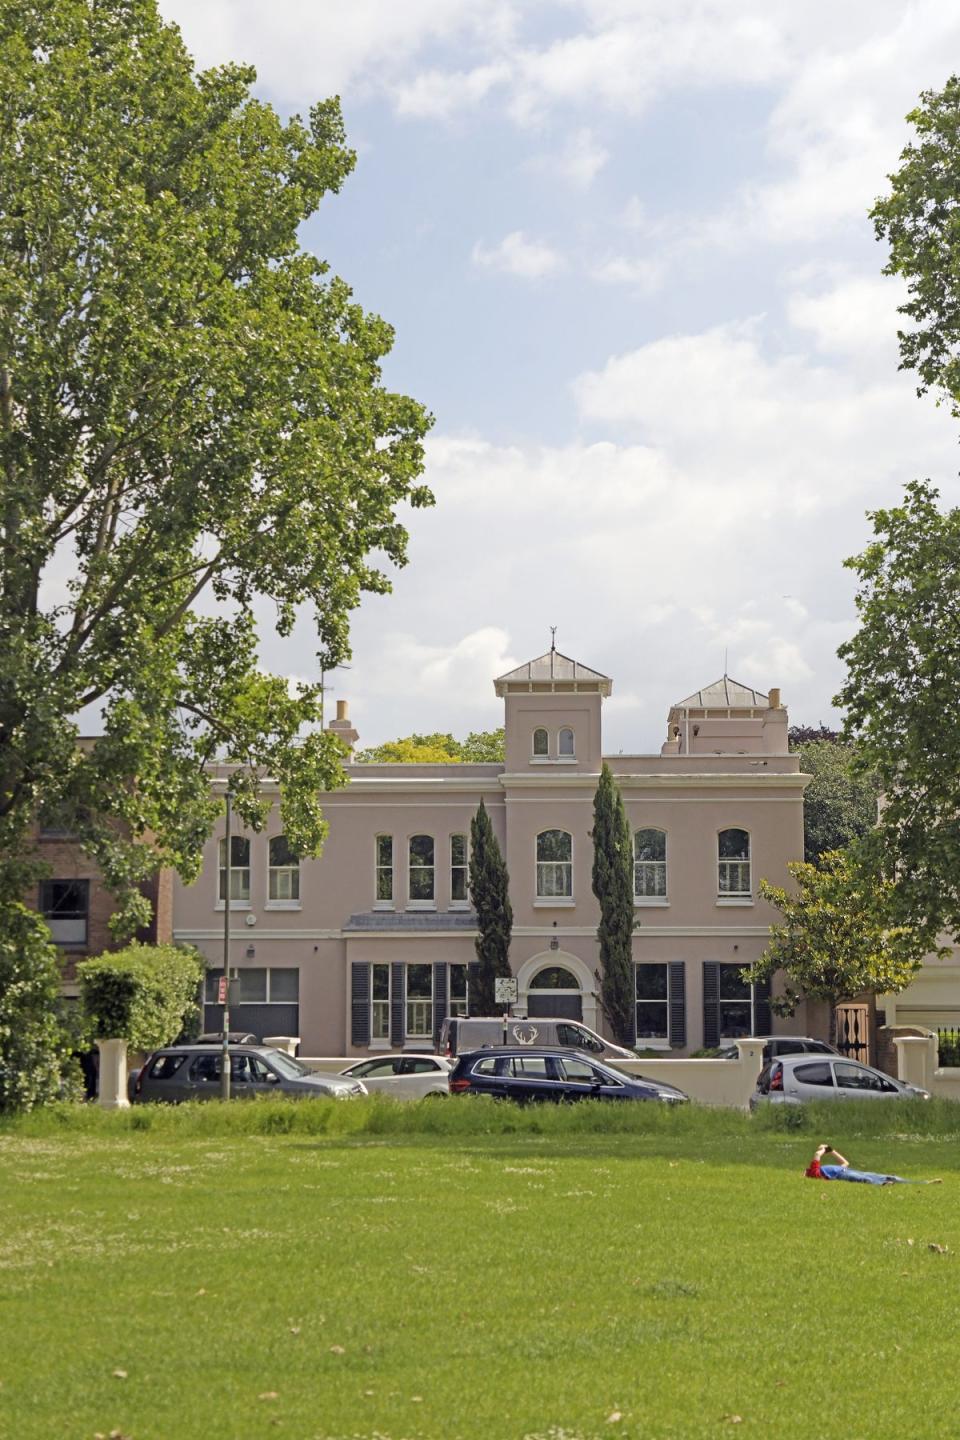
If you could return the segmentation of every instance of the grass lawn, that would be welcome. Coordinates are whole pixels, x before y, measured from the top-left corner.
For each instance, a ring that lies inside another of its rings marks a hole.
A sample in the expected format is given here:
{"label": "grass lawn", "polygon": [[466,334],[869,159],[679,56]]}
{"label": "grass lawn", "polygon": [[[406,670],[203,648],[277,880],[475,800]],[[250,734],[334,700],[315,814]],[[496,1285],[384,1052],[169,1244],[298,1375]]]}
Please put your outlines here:
{"label": "grass lawn", "polygon": [[[280,1437],[335,1440],[629,1440],[711,1436],[942,1437],[956,1433],[952,1387],[960,1246],[960,1106],[894,1104],[799,1116],[801,1131],[735,1114],[638,1106],[519,1112],[484,1102],[456,1099],[403,1107],[379,1101],[189,1107],[118,1115],[61,1110],[0,1129],[0,1435],[6,1440],[87,1440],[113,1434],[135,1440]],[[874,1187],[806,1182],[801,1172],[821,1131],[859,1166],[944,1178],[943,1186]]]}

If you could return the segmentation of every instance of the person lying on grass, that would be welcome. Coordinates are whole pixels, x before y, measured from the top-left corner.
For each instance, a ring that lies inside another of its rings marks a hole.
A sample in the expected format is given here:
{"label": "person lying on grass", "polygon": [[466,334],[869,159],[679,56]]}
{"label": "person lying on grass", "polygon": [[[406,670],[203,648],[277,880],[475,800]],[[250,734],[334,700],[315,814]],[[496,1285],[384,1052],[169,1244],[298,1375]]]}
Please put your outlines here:
{"label": "person lying on grass", "polygon": [[[838,1180],[877,1185],[886,1185],[898,1183],[907,1183],[930,1184],[942,1183],[942,1179],[920,1180],[910,1180],[896,1175],[862,1171],[850,1168],[849,1162],[833,1147],[824,1143],[818,1147],[810,1164],[805,1171],[805,1177],[826,1180]],[[837,1163],[821,1164],[823,1156],[828,1153],[833,1154]]]}

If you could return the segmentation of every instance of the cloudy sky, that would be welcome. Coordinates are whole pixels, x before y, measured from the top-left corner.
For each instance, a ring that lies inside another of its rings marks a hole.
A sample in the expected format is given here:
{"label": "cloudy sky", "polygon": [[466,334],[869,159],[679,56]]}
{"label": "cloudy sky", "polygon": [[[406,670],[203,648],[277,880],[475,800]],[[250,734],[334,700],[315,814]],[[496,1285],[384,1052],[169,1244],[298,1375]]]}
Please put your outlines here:
{"label": "cloudy sky", "polygon": [[[491,677],[547,648],[555,624],[558,648],[615,678],[604,721],[606,750],[658,748],[669,704],[723,672],[764,689],[779,684],[795,721],[827,721],[842,673],[834,651],[853,626],[853,580],[841,563],[869,538],[865,510],[896,501],[907,479],[931,475],[956,504],[959,426],[897,370],[897,282],[880,276],[885,257],[866,215],[909,134],[903,115],[960,64],[960,12],[938,0],[849,0],[843,5],[774,0],[270,0],[161,0],[202,65],[235,58],[256,64],[259,92],[286,113],[338,92],[359,165],[341,195],[326,202],[302,236],[398,333],[385,378],[425,403],[436,416],[427,469],[437,508],[410,515],[410,561],[389,597],[369,598],[355,619],[352,669],[335,678],[366,744],[416,729],[466,731],[500,723]],[[311,674],[310,629],[284,645],[265,637],[264,655],[275,669]]]}

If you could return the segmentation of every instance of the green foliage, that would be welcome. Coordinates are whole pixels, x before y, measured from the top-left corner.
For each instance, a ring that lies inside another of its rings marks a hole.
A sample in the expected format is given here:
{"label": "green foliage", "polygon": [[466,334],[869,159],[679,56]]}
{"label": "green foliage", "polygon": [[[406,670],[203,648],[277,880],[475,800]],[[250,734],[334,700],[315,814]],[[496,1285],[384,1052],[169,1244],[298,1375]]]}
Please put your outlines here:
{"label": "green foliage", "polygon": [[880,790],[875,771],[857,766],[855,752],[851,746],[828,739],[816,739],[797,745],[802,771],[813,776],[804,793],[804,860],[816,864],[823,853],[843,848],[867,834],[876,823]]}
{"label": "green foliage", "polygon": [[634,926],[633,843],[621,792],[608,765],[604,762],[594,801],[592,889],[601,906],[598,933],[601,974],[601,1005],[618,1043],[631,1047],[635,1038],[635,987],[632,954],[632,938]]}
{"label": "green foliage", "polygon": [[957,694],[960,687],[960,508],[940,512],[937,490],[927,483],[909,483],[903,505],[872,513],[875,539],[862,554],[846,562],[860,577],[856,601],[861,627],[838,651],[847,666],[847,679],[836,701],[846,709],[846,731],[857,747],[856,767],[874,771],[884,797],[877,826],[865,839],[872,863],[882,877],[894,922],[924,928],[932,944],[940,931],[960,935],[960,727],[955,723]]}
{"label": "green foliage", "polygon": [[417,733],[356,752],[354,756],[355,763],[502,763],[504,758],[504,732],[502,728],[487,732],[471,732],[465,741],[459,741],[449,732],[425,734]]}
{"label": "green foliage", "polygon": [[479,966],[471,982],[470,1006],[472,1013],[483,1015],[495,1014],[494,981],[498,976],[507,977],[511,974],[509,956],[513,919],[509,895],[509,878],[506,865],[483,800],[471,822],[469,870],[469,890],[479,930],[475,946]]}
{"label": "green foliage", "polygon": [[786,982],[784,993],[771,999],[771,1006],[777,1014],[792,1014],[801,998],[825,1001],[831,1005],[831,1034],[834,1005],[865,992],[898,993],[909,984],[929,950],[926,934],[908,926],[888,925],[891,884],[878,879],[861,853],[835,850],[820,857],[819,867],[800,861],[787,865],[796,887],[791,892],[761,880],[760,895],[782,913],[782,921],[772,926],[770,944],[748,974],[751,982],[767,981],[782,970]]}
{"label": "green foliage", "polygon": [[[176,27],[162,23],[154,0],[0,0],[0,557],[0,866],[21,856],[37,810],[58,809],[123,900],[117,926],[128,934],[147,917],[138,883],[161,863],[192,879],[216,813],[205,766],[216,754],[237,766],[236,810],[252,826],[263,822],[262,774],[281,781],[284,829],[302,855],[317,853],[325,835],[318,795],[342,783],[341,742],[319,730],[321,689],[261,672],[254,612],[272,613],[285,636],[304,607],[315,617],[319,667],[331,668],[348,654],[348,619],[365,591],[383,593],[390,583],[371,555],[403,565],[407,541],[396,507],[432,503],[418,479],[429,418],[415,401],[383,388],[380,368],[393,336],[297,238],[302,224],[354,166],[336,100],[286,121],[251,93],[254,71],[232,64],[197,75]],[[80,749],[73,715],[99,705],[104,733],[94,748]],[[50,574],[69,581],[43,588]]]}
{"label": "green foliage", "polygon": [[912,323],[898,334],[902,367],[913,369],[919,377],[918,394],[933,388],[948,399],[954,414],[960,414],[960,361],[957,320],[960,303],[960,232],[957,225],[957,197],[960,192],[960,79],[952,75],[941,91],[923,91],[919,106],[906,117],[916,130],[916,139],[902,151],[900,169],[890,176],[891,194],[876,201],[872,212],[877,238],[889,241],[890,257],[884,273],[902,276],[908,282],[909,297],[899,310]]}
{"label": "green foliage", "polygon": [[92,1035],[106,1039],[125,1039],[133,1049],[150,1050],[172,1043],[195,1018],[205,962],[196,951],[171,945],[135,945],[78,963],[77,972],[83,1004]]}
{"label": "green foliage", "polygon": [[0,1114],[27,1110],[56,1098],[63,1091],[62,1080],[69,1051],[69,1036],[59,1017],[60,961],[48,929],[40,917],[16,901],[9,900],[0,907]]}

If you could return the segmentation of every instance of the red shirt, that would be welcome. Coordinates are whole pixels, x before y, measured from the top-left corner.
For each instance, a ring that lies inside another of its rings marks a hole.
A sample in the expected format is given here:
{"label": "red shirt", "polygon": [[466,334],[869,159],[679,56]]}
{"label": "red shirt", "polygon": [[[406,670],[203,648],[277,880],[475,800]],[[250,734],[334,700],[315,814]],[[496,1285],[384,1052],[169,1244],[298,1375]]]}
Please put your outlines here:
{"label": "red shirt", "polygon": [[805,1172],[805,1177],[822,1179],[820,1162],[819,1158],[814,1157]]}

